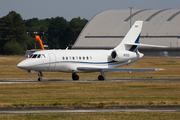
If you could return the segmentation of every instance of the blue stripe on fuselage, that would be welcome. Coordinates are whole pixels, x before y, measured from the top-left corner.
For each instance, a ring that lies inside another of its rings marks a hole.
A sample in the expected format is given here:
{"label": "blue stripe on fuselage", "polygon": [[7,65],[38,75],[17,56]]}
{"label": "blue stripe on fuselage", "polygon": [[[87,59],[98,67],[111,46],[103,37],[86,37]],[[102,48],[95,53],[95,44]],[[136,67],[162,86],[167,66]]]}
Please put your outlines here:
{"label": "blue stripe on fuselage", "polygon": [[[120,64],[125,62],[127,61],[121,62],[116,61],[102,62],[90,62],[76,61],[67,61],[63,60],[65,61],[59,61],[47,63],[39,64],[38,65],[52,64],[65,63],[75,63],[88,64],[93,64],[95,65],[102,64],[100,65],[104,64],[108,64],[115,65]],[[37,64],[36,63],[36,65],[37,65]]]}

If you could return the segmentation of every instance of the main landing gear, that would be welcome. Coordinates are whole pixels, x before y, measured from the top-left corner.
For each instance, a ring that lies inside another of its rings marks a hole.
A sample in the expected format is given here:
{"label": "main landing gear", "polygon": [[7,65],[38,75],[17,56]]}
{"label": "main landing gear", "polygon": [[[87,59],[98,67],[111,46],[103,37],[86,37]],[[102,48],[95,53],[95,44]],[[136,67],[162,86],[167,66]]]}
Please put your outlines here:
{"label": "main landing gear", "polygon": [[[105,80],[106,78],[106,77],[103,71],[101,71],[101,75],[98,76],[98,80],[101,81]],[[72,73],[72,78],[74,81],[79,80],[79,76],[75,73]]]}
{"label": "main landing gear", "polygon": [[98,78],[99,81],[102,81],[106,79],[101,75],[99,75]]}
{"label": "main landing gear", "polygon": [[38,77],[38,81],[41,81],[43,79],[40,77],[43,77],[43,75],[41,71],[38,72],[39,79]]}
{"label": "main landing gear", "polygon": [[102,81],[106,79],[106,77],[103,71],[101,71],[101,75],[98,76],[98,80],[101,81]]}
{"label": "main landing gear", "polygon": [[75,82],[75,80],[79,80],[79,76],[75,73],[72,73],[72,78]]}

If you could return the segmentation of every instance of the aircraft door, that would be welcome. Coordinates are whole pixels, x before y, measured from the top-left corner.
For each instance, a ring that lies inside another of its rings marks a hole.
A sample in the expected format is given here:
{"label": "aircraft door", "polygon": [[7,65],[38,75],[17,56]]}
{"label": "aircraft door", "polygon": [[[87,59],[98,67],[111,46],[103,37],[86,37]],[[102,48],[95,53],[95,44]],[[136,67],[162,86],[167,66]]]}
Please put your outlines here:
{"label": "aircraft door", "polygon": [[56,58],[55,54],[51,53],[49,55],[49,59],[50,63],[49,66],[49,70],[53,70],[55,68],[56,64]]}

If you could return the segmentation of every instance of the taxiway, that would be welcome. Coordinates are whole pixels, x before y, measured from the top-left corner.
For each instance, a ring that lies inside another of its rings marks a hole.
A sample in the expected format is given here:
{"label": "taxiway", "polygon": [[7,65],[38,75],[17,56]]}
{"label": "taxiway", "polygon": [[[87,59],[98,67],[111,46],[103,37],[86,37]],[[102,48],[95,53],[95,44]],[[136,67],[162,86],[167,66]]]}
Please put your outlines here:
{"label": "taxiway", "polygon": [[44,79],[41,81],[36,80],[38,79],[0,79],[0,84],[5,84],[20,83],[34,83],[49,82],[180,82],[180,78],[165,78],[161,79],[151,78],[138,78],[130,79],[126,79],[122,78],[124,79],[107,79],[103,81],[100,81],[96,79],[81,79],[77,81],[73,81],[72,79]]}
{"label": "taxiway", "polygon": [[64,108],[62,107],[36,107],[16,108],[10,108],[12,107],[6,108],[0,108],[0,114],[34,114],[51,113],[90,113],[107,112],[180,112],[180,106],[178,105],[168,105],[166,106],[156,105],[154,106],[108,106],[108,108],[102,107],[104,108],[93,108],[75,107]]}

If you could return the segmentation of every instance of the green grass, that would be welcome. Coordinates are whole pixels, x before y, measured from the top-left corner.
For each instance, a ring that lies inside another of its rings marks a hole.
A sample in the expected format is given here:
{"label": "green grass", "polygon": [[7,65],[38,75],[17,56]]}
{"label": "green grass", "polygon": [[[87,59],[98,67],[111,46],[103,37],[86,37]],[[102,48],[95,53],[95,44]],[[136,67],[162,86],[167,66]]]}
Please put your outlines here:
{"label": "green grass", "polygon": [[4,107],[6,106],[13,107],[38,106],[77,106],[96,107],[114,105],[180,105],[180,83],[178,82],[120,82],[98,82],[84,83],[79,83],[36,83],[14,84],[0,84],[0,107]]}
{"label": "green grass", "polygon": [[3,120],[33,120],[41,120],[39,119],[46,120],[178,120],[180,117],[180,113],[173,113],[164,112],[166,113],[158,112],[153,113],[149,112],[150,113],[142,112],[122,112],[118,113],[114,112],[115,113],[71,113],[53,114],[54,113],[48,114],[29,114],[11,115],[0,115],[0,119]]}

